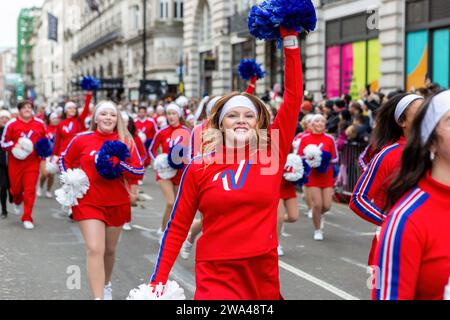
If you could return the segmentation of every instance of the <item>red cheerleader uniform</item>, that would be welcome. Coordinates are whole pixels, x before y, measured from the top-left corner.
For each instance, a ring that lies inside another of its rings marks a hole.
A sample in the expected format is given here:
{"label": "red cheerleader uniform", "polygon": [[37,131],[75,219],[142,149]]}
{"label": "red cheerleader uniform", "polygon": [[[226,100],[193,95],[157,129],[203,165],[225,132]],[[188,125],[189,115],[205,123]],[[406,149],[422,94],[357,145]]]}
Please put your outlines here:
{"label": "red cheerleader uniform", "polygon": [[12,119],[6,125],[4,129],[1,141],[1,147],[8,152],[8,172],[10,180],[10,191],[13,196],[13,200],[16,205],[24,204],[24,209],[22,221],[28,221],[33,222],[32,215],[32,210],[34,205],[36,194],[36,186],[39,174],[41,158],[37,154],[35,149],[25,160],[20,160],[15,158],[11,151],[21,137],[28,137],[35,145],[38,140],[46,137],[46,129],[43,121],[35,117],[27,123],[18,118]]}
{"label": "red cheerleader uniform", "polygon": [[[145,150],[148,150],[158,130],[157,124],[153,118],[147,118],[143,120],[137,118],[135,122],[136,128],[136,132],[142,132],[146,137],[145,146]],[[146,155],[144,163],[145,166],[149,166],[151,163],[151,157]]]}
{"label": "red cheerleader uniform", "polygon": [[54,147],[53,154],[54,155],[59,157],[66,149],[68,145],[75,136],[78,133],[86,131],[85,126],[85,120],[89,113],[89,106],[92,95],[87,94],[85,98],[85,104],[83,109],[82,114],[77,117],[63,119],[59,124],[57,129]]}
{"label": "red cheerleader uniform", "polygon": [[[138,152],[138,154],[142,163],[144,164],[146,160],[146,157],[148,157],[146,150],[139,136],[138,135],[134,135],[133,138],[135,144]],[[142,177],[129,177],[127,180],[130,185],[137,185],[139,180],[141,180],[144,178]]]}
{"label": "red cheerleader uniform", "polygon": [[302,139],[300,144],[299,151],[300,156],[304,156],[304,150],[306,146],[313,144],[318,146],[322,144],[321,150],[331,153],[331,160],[327,170],[325,173],[320,173],[316,168],[312,168],[307,184],[304,186],[311,187],[328,188],[333,187],[334,183],[333,172],[333,164],[338,163],[338,154],[337,147],[335,142],[334,137],[328,134],[324,133],[318,134],[310,133],[304,135]]}
{"label": "red cheerleader uniform", "polygon": [[[157,132],[151,145],[150,144],[149,153],[153,160],[157,158],[157,150],[161,145],[162,153],[169,153],[170,143],[177,141],[183,146],[187,148],[189,147],[190,135],[190,129],[180,123],[177,127],[169,126]],[[179,186],[180,182],[184,169],[185,168],[177,170],[176,176],[170,179],[174,185]],[[156,181],[162,180],[157,173],[156,177]]]}
{"label": "red cheerleader uniform", "polygon": [[419,182],[418,186],[406,193],[395,205],[390,211],[382,227],[381,233],[374,260],[379,271],[377,279],[379,279],[378,287],[373,291],[373,298],[379,300],[442,300],[446,286],[450,278],[450,187],[434,180],[431,176],[429,171]]}
{"label": "red cheerleader uniform", "polygon": [[[203,213],[202,234],[197,242],[196,257],[196,286],[195,299],[280,299],[277,246],[277,212],[280,186],[286,160],[294,136],[301,104],[303,91],[300,49],[285,49],[285,86],[284,101],[269,132],[272,138],[274,148],[269,150],[272,157],[269,162],[247,155],[248,150],[222,147],[217,153],[195,159],[185,169],[176,201],[163,237],[151,284],[166,283],[170,271],[186,238],[197,210]],[[263,150],[258,150],[263,154],[267,153]]]}
{"label": "red cheerleader uniform", "polygon": [[120,227],[129,219],[131,212],[131,205],[127,186],[126,179],[140,177],[144,174],[144,168],[140,160],[137,149],[131,140],[130,158],[120,164],[123,170],[123,177],[111,180],[106,179],[99,175],[95,167],[95,159],[96,155],[106,141],[114,140],[118,140],[118,133],[106,134],[97,131],[95,132],[87,132],[76,135],[62,155],[60,161],[61,171],[66,171],[70,168],[81,168],[86,174],[90,183],[89,189],[82,199],[78,199],[79,205],[72,207],[73,220],[78,221],[92,219],[101,220],[109,227]]}
{"label": "red cheerleader uniform", "polygon": [[50,141],[55,142],[56,134],[58,126],[48,125],[46,128],[46,136]]}

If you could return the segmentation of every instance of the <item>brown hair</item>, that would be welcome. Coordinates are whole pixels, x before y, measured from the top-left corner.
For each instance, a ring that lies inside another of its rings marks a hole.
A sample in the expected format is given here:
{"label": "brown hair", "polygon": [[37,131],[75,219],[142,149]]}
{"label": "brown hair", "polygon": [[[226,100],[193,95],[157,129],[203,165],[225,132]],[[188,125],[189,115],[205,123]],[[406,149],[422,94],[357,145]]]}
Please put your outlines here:
{"label": "brown hair", "polygon": [[422,146],[421,139],[421,127],[430,104],[432,97],[426,100],[424,107],[420,110],[414,119],[409,137],[402,154],[401,165],[400,171],[390,186],[387,192],[387,201],[384,210],[385,212],[389,211],[402,196],[411,189],[416,186],[419,181],[431,167],[430,152],[431,145],[439,139],[435,128],[426,143]]}
{"label": "brown hair", "polygon": [[[208,154],[214,151],[219,142],[218,132],[221,131],[221,125],[219,122],[220,115],[223,108],[230,99],[236,96],[241,95],[249,99],[255,106],[258,112],[258,117],[256,127],[256,135],[258,146],[261,140],[260,130],[268,130],[270,125],[270,115],[264,102],[257,97],[247,93],[233,92],[224,96],[218,100],[213,108],[209,117],[207,126],[203,133],[202,146],[203,154]],[[222,133],[222,144],[224,140],[224,133]],[[267,143],[270,141],[264,141]]]}
{"label": "brown hair", "polygon": [[27,100],[22,100],[18,103],[17,107],[19,111],[20,110],[27,105],[30,105],[33,110],[34,108],[33,103],[31,101]]}

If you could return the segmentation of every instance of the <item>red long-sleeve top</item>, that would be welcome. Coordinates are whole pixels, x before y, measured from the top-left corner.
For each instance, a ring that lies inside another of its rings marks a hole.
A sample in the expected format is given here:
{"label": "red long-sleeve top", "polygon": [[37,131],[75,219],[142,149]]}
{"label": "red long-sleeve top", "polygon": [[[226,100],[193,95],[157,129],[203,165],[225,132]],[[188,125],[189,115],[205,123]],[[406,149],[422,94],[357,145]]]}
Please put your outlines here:
{"label": "red long-sleeve top", "polygon": [[75,136],[78,133],[86,131],[85,124],[85,120],[89,114],[89,106],[91,99],[92,95],[87,94],[85,98],[85,104],[82,113],[77,117],[68,118],[61,121],[58,126],[56,132],[55,142],[54,146],[53,155],[60,156],[66,149],[68,145]]}
{"label": "red long-sleeve top", "polygon": [[8,164],[19,170],[22,168],[26,169],[29,168],[36,168],[38,169],[41,159],[37,154],[35,148],[33,151],[26,159],[22,160],[16,159],[11,152],[11,151],[21,137],[26,137],[32,141],[34,146],[38,140],[46,137],[46,128],[44,122],[35,116],[29,122],[25,122],[18,118],[10,120],[5,126],[1,140],[1,145],[2,149],[8,152]]}
{"label": "red long-sleeve top", "polygon": [[147,118],[143,120],[142,120],[138,118],[135,122],[136,130],[137,132],[141,132],[145,134],[147,140],[152,139],[153,139],[156,134],[158,130],[157,124],[153,118]]}
{"label": "red long-sleeve top", "polygon": [[149,153],[153,160],[157,157],[157,151],[160,146],[163,153],[168,153],[170,149],[170,145],[171,141],[179,143],[183,146],[188,147],[190,142],[190,129],[180,123],[178,126],[174,127],[170,125],[163,129],[157,132],[149,148]]}
{"label": "red long-sleeve top", "polygon": [[400,169],[401,165],[401,161],[404,145],[406,141],[405,137],[401,137],[397,142],[386,147],[375,156],[359,179],[353,191],[349,206],[352,211],[365,220],[379,226],[383,223],[386,215],[382,210],[386,204],[387,194],[388,187]]}
{"label": "red long-sleeve top", "polygon": [[110,134],[104,134],[98,131],[94,132],[89,131],[76,135],[61,156],[60,163],[61,171],[66,171],[70,168],[81,168],[86,174],[89,180],[90,184],[89,190],[83,198],[78,201],[80,205],[117,206],[130,203],[129,193],[127,189],[126,179],[140,177],[144,174],[144,169],[136,147],[133,141],[130,142],[129,150],[131,155],[130,158],[120,162],[120,166],[124,169],[122,177],[111,180],[106,179],[99,175],[95,167],[95,158],[103,145],[107,141],[118,140],[118,136],[117,132]]}
{"label": "red long-sleeve top", "polygon": [[373,292],[373,298],[380,300],[442,300],[445,288],[450,278],[450,187],[434,180],[428,172],[419,182],[417,186],[405,194],[390,211],[382,227],[381,233],[375,256],[375,260],[378,267],[378,286]]}
{"label": "red long-sleeve top", "polygon": [[[303,86],[300,53],[300,49],[285,49],[285,84],[284,103],[280,109],[269,131],[273,144],[269,148],[270,157],[251,157],[237,149],[224,147],[216,153],[191,161],[183,173],[179,191],[168,225],[164,233],[154,273],[151,280],[152,283],[165,283],[197,211],[203,212],[202,236],[198,239],[196,257],[197,261],[247,258],[264,254],[278,247],[276,225],[280,186],[285,163],[294,137],[302,99]],[[228,154],[237,161],[224,161]],[[258,150],[264,154],[264,150]]]}

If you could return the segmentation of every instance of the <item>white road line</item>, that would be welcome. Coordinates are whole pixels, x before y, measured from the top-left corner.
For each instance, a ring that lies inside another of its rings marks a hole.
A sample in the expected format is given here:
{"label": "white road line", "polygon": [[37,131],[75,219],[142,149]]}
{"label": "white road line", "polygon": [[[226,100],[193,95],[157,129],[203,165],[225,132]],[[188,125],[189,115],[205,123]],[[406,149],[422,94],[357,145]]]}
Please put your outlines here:
{"label": "white road line", "polygon": [[140,230],[152,232],[156,232],[158,230],[156,229],[150,229],[145,227],[139,226],[141,225],[132,224],[132,227]]}
{"label": "white road line", "polygon": [[357,236],[374,236],[375,234],[375,232],[362,232],[356,231],[350,228],[345,227],[338,224],[333,223],[326,221],[325,220],[325,225],[328,225],[342,230]]}
{"label": "white road line", "polygon": [[359,267],[365,270],[367,270],[368,266],[356,261],[345,257],[343,257],[339,258],[343,261]]}
{"label": "white road line", "polygon": [[304,279],[313,283],[334,294],[346,300],[360,300],[360,299],[345,292],[328,283],[309,274],[284,262],[279,259],[279,266],[284,269]]}

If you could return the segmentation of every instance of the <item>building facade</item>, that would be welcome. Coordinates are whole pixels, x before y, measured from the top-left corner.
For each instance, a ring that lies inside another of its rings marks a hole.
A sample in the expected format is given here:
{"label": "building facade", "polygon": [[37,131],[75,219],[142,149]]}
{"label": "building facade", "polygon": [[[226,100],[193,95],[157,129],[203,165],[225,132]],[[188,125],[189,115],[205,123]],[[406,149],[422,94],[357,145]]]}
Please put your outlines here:
{"label": "building facade", "polygon": [[16,72],[16,48],[4,48],[0,50],[0,108],[5,107],[9,108],[15,101],[13,99],[16,86],[19,76]]}

